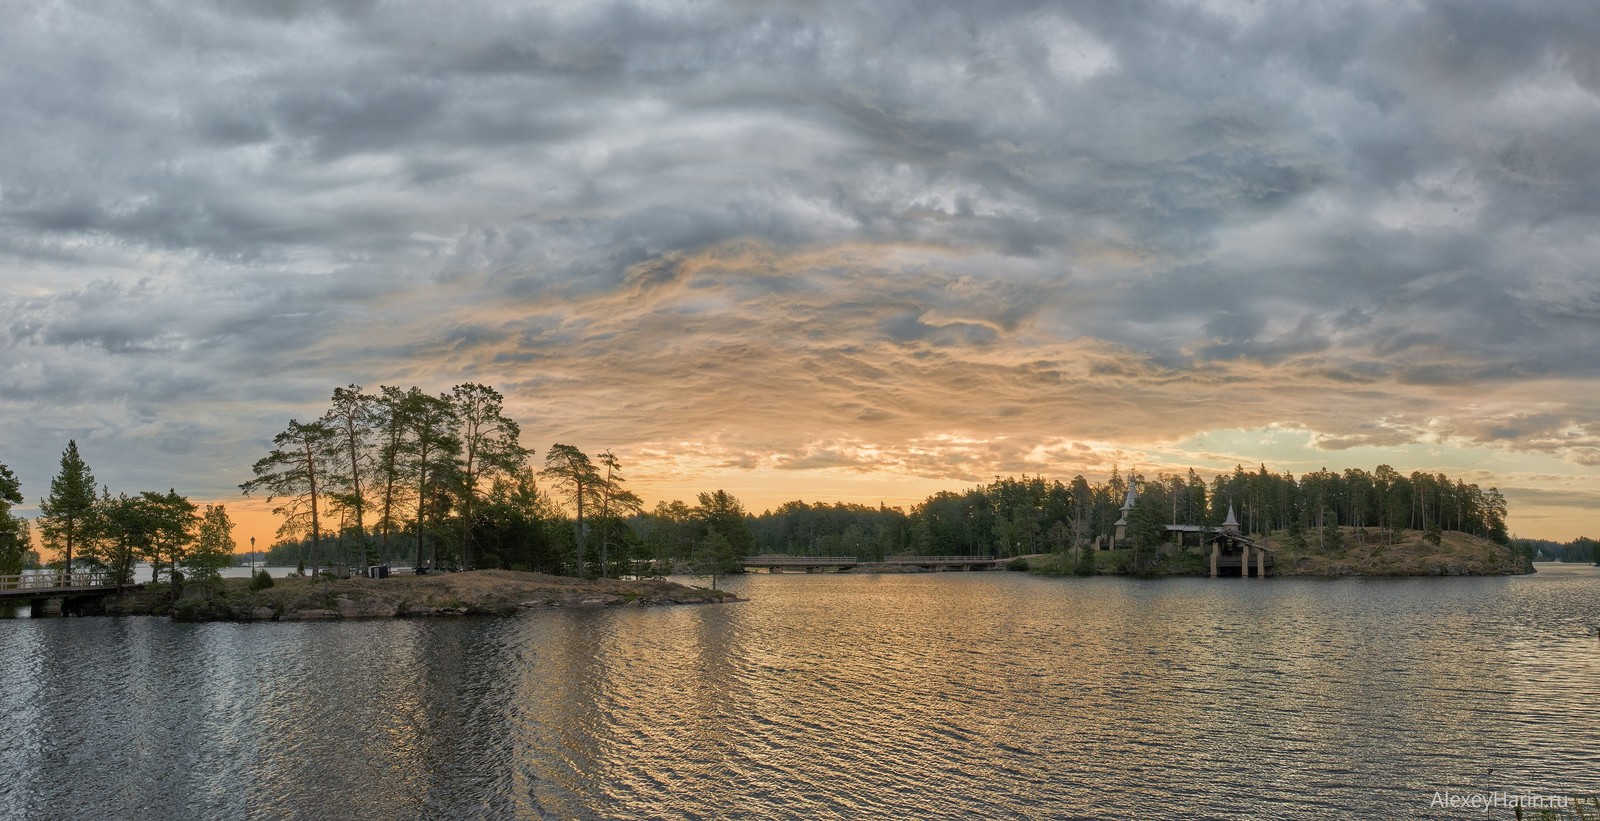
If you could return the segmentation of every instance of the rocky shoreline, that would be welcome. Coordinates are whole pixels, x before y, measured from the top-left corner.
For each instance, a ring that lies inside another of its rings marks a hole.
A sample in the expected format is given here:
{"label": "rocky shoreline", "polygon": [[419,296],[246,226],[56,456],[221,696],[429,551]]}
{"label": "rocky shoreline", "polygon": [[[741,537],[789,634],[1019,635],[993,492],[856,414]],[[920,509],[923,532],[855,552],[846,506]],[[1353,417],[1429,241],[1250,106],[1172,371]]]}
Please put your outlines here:
{"label": "rocky shoreline", "polygon": [[360,577],[346,579],[276,578],[272,587],[252,590],[248,579],[227,579],[219,587],[207,588],[197,584],[186,585],[175,603],[169,586],[159,584],[105,599],[99,611],[105,615],[165,615],[180,621],[291,621],[503,615],[534,609],[715,603],[741,601],[735,594],[658,580],[581,579],[505,570],[476,571],[369,579]]}

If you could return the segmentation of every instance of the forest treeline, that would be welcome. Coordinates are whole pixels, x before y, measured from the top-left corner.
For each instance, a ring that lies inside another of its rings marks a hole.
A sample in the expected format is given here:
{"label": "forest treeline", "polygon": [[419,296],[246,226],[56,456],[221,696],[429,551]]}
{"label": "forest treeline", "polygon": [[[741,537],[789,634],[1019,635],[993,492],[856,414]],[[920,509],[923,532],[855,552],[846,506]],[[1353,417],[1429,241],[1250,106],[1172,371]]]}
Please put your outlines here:
{"label": "forest treeline", "polygon": [[1518,538],[1513,540],[1513,546],[1520,552],[1536,561],[1554,561],[1566,563],[1589,563],[1600,565],[1600,541],[1586,537],[1580,537],[1568,542],[1559,542],[1551,540]]}
{"label": "forest treeline", "polygon": [[[266,559],[271,564],[357,564],[381,561],[455,567],[502,567],[564,574],[621,575],[649,562],[657,568],[710,565],[730,568],[749,553],[850,555],[869,560],[896,554],[1013,556],[1067,550],[1105,538],[1120,515],[1128,480],[1117,471],[1105,482],[1047,480],[1041,476],[1002,478],[958,492],[938,492],[907,511],[897,507],[794,501],[754,516],[724,490],[700,495],[696,505],[664,501],[648,511],[625,485],[622,463],[608,450],[592,459],[571,444],[552,444],[539,469],[533,452],[519,445],[520,426],[503,415],[501,396],[490,387],[468,384],[439,395],[387,387],[369,395],[356,386],[337,389],[330,410],[311,424],[292,420],[244,488],[248,493],[265,489],[285,517],[284,540]],[[1426,471],[1403,475],[1389,466],[1291,475],[1262,467],[1250,472],[1241,466],[1206,481],[1195,472],[1138,476],[1137,522],[1220,526],[1231,504],[1248,534],[1281,533],[1289,542],[1335,550],[1343,540],[1392,542],[1405,530],[1420,530],[1436,542],[1443,530],[1457,530],[1506,543],[1506,501],[1498,491]]]}
{"label": "forest treeline", "polygon": [[[609,449],[592,457],[571,444],[553,443],[542,457],[521,444],[521,426],[505,415],[502,395],[489,386],[467,383],[438,394],[387,386],[370,393],[355,384],[334,390],[328,410],[308,422],[292,418],[240,487],[245,494],[268,498],[284,523],[265,560],[273,565],[355,568],[376,563],[459,568],[499,567],[569,575],[626,575],[643,567],[731,570],[748,554],[847,555],[872,560],[895,554],[1012,556],[1063,551],[1102,542],[1121,515],[1129,479],[1116,470],[1105,482],[1047,480],[1041,476],[1006,477],[960,491],[939,491],[907,510],[897,507],[794,501],[754,516],[724,490],[698,494],[697,503],[663,502],[648,510],[626,484],[623,464]],[[1203,478],[1194,471],[1135,476],[1138,503],[1130,522],[1151,533],[1166,523],[1219,526],[1232,506],[1247,534],[1269,534],[1297,546],[1335,550],[1347,539],[1388,544],[1410,529],[1436,542],[1444,530],[1457,530],[1506,544],[1506,502],[1500,492],[1438,473],[1323,469],[1297,477],[1261,467]],[[99,494],[73,443],[39,520],[46,545],[98,567],[120,568],[136,557],[167,567],[183,567],[200,544],[202,514],[175,493]],[[10,545],[27,545],[26,523],[8,514],[21,495],[9,470],[0,473],[0,570]],[[1548,554],[1579,555],[1577,547]]]}
{"label": "forest treeline", "polygon": [[[1458,530],[1506,544],[1506,501],[1496,488],[1485,489],[1439,474],[1416,472],[1404,476],[1385,464],[1374,470],[1317,471],[1299,477],[1271,472],[1264,465],[1254,472],[1238,467],[1207,482],[1195,472],[1135,476],[1138,500],[1134,519],[1148,522],[1216,526],[1224,521],[1231,503],[1245,533],[1278,535],[1299,546],[1333,549],[1343,540],[1394,542],[1403,530],[1420,530],[1436,542],[1443,530]],[[763,552],[855,555],[876,558],[895,553],[1010,556],[1064,551],[1105,538],[1122,514],[1128,480],[1115,470],[1108,481],[1093,484],[1080,475],[1067,482],[1035,476],[1002,478],[959,492],[938,492],[906,512],[897,508],[792,502],[751,519],[758,546]]]}

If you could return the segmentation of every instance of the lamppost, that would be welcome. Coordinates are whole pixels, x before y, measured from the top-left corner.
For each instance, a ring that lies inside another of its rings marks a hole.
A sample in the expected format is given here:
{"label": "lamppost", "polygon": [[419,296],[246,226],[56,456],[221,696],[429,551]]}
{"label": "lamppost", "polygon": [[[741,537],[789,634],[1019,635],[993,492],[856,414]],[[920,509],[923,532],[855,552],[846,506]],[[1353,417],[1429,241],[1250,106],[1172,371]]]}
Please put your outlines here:
{"label": "lamppost", "polygon": [[255,547],[256,539],[253,535],[250,539],[251,549],[250,561],[251,563],[251,578],[254,579],[255,575]]}

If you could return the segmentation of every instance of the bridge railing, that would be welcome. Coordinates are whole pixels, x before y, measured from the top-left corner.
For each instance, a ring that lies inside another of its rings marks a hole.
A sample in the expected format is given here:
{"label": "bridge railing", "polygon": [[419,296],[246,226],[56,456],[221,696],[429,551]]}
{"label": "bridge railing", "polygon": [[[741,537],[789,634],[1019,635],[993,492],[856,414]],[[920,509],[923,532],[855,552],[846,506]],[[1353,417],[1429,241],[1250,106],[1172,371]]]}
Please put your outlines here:
{"label": "bridge railing", "polygon": [[58,571],[46,571],[13,575],[0,575],[0,590],[55,589],[77,589],[110,586],[117,584],[113,573],[98,571],[76,571],[70,574]]}
{"label": "bridge railing", "polygon": [[885,563],[896,564],[968,564],[996,562],[998,560],[990,556],[928,556],[906,555],[895,555],[885,557]]}
{"label": "bridge railing", "polygon": [[850,556],[815,556],[811,557],[776,555],[764,555],[747,557],[741,561],[746,566],[816,566],[825,565],[856,564],[860,563],[856,557]]}

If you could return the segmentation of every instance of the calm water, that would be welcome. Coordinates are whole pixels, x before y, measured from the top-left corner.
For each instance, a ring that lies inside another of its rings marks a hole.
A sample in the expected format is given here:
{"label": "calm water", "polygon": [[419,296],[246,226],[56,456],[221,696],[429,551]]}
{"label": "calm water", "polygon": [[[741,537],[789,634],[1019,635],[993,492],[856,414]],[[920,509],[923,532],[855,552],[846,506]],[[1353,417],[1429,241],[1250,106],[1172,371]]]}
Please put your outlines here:
{"label": "calm water", "polygon": [[1600,569],[1543,565],[1535,577],[1419,580],[1050,579],[1004,574],[750,576],[730,583],[752,601],[735,605],[538,612],[507,619],[189,626],[146,617],[0,621],[0,818],[286,818],[399,819],[832,817],[1483,818],[1482,811],[1429,809],[1434,791],[1600,792],[1600,644],[1587,624],[1600,622]]}

